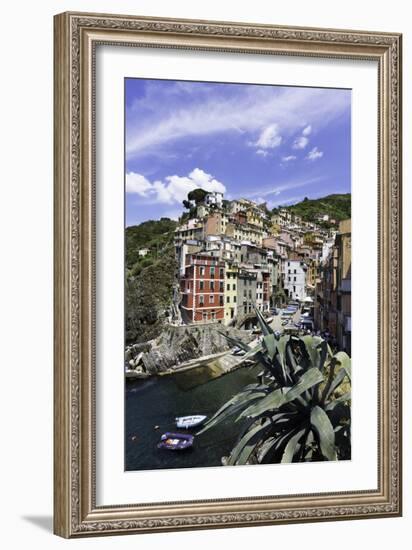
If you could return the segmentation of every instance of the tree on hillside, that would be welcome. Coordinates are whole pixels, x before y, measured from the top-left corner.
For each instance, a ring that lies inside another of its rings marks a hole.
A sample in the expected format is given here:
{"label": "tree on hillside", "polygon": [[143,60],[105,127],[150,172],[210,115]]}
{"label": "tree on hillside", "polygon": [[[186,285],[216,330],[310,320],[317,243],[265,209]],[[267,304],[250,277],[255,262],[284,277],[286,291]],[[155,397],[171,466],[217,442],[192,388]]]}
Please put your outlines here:
{"label": "tree on hillside", "polygon": [[188,193],[188,198],[189,202],[194,200],[196,204],[197,205],[203,202],[205,197],[208,193],[208,192],[203,189],[199,188],[196,188]]}

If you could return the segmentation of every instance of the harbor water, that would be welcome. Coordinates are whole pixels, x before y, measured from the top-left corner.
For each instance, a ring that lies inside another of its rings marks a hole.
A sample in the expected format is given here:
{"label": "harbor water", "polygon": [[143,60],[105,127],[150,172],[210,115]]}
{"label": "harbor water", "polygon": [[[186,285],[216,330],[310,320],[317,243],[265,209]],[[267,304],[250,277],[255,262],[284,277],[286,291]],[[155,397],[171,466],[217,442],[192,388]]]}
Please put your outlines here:
{"label": "harbor water", "polygon": [[257,381],[257,373],[262,369],[256,366],[252,368],[241,368],[222,376],[210,380],[204,384],[205,374],[204,366],[200,374],[197,368],[187,373],[164,376],[157,376],[144,380],[127,381],[125,389],[125,470],[146,470],[216,466],[222,466],[221,458],[229,454],[243,426],[242,422],[235,422],[236,415],[196,437],[192,448],[182,451],[174,451],[156,448],[162,434],[168,431],[173,432],[179,431],[195,434],[201,427],[186,430],[177,430],[174,417],[198,414],[205,415],[209,418],[228,400],[241,390],[246,385]]}

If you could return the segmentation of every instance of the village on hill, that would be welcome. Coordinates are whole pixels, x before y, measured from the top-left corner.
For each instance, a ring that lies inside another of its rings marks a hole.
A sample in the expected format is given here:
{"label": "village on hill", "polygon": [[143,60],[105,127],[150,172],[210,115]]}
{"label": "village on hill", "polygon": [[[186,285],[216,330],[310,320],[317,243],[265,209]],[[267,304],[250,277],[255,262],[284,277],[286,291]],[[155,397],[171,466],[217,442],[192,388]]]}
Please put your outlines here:
{"label": "village on hill", "polygon": [[287,208],[278,208],[274,213],[267,210],[266,205],[243,199],[227,201],[222,193],[196,190],[184,204],[189,211],[180,219],[185,221],[176,228],[174,238],[178,270],[174,302],[176,306],[173,321],[182,324],[198,324],[215,322],[227,325],[248,327],[256,309],[267,316],[279,313],[280,326],[290,328],[285,307],[290,303],[300,306],[299,328],[309,332],[325,334],[340,349],[350,353],[351,343],[351,219],[336,221],[320,211],[314,220],[307,221]]}

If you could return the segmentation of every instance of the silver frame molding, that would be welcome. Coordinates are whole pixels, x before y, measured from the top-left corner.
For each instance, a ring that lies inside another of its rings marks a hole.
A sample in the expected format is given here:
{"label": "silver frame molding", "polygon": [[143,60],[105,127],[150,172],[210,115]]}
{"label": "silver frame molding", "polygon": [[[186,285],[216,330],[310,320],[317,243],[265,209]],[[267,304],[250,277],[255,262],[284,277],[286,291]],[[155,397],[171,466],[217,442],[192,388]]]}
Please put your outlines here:
{"label": "silver frame molding", "polygon": [[[55,240],[54,465],[54,532],[63,537],[110,534],[139,533],[330,520],[401,516],[401,155],[401,34],[326,29],[300,28],[225,22],[166,19],[98,14],[64,13],[55,17],[55,113],[54,176]],[[378,224],[379,278],[378,305],[379,324],[378,345],[379,429],[377,490],[321,494],[228,499],[96,507],[95,454],[95,361],[94,357],[95,319],[95,241],[94,52],[97,44],[105,44],[235,52],[243,54],[291,55],[374,60],[378,63],[378,174],[379,190]]]}

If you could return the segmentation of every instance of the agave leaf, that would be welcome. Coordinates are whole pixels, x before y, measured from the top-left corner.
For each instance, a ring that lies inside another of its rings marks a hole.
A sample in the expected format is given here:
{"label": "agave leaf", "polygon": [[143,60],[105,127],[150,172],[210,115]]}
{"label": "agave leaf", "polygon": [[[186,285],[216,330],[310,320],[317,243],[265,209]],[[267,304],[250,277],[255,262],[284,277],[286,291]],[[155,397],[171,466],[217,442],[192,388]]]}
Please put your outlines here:
{"label": "agave leaf", "polygon": [[257,403],[251,405],[240,414],[237,420],[241,418],[246,417],[254,418],[258,416],[263,413],[279,408],[285,401],[285,392],[286,388],[281,388],[274,391],[267,395]]}
{"label": "agave leaf", "polygon": [[249,458],[260,438],[262,433],[266,431],[271,422],[269,420],[265,420],[262,424],[262,421],[252,425],[248,430],[241,438],[232,451],[227,462],[227,465],[241,464],[245,464]]}
{"label": "agave leaf", "polygon": [[262,334],[266,336],[266,335],[273,334],[273,332],[271,328],[264,318],[260,311],[255,307],[255,311],[258,322],[262,331]]}
{"label": "agave leaf", "polygon": [[285,402],[288,402],[293,400],[299,396],[304,392],[313,386],[323,381],[323,376],[321,372],[316,368],[311,368],[302,375],[298,383],[287,391]]}
{"label": "agave leaf", "polygon": [[286,403],[294,400],[309,388],[323,380],[323,376],[318,369],[312,368],[304,373],[297,384],[291,388],[285,387],[276,390],[267,395],[257,403],[250,406],[242,412],[238,419],[245,417],[254,418],[268,411],[277,409]]}
{"label": "agave leaf", "polygon": [[323,344],[324,340],[322,338],[309,336],[308,335],[301,338],[304,343],[307,351],[309,355],[312,367],[322,368],[321,361],[321,354],[319,353],[319,349]]}
{"label": "agave leaf", "polygon": [[277,343],[276,339],[273,333],[271,334],[265,335],[263,339],[263,343],[269,356],[272,361],[275,355],[277,347],[276,345]]}
{"label": "agave leaf", "polygon": [[[343,381],[347,374],[346,370],[342,367],[337,373],[331,383],[330,387],[329,387],[324,399],[328,399],[333,393],[336,389]],[[332,369],[332,364],[331,367]]]}
{"label": "agave leaf", "polygon": [[326,411],[330,411],[334,409],[337,404],[345,402],[350,400],[351,398],[351,392],[347,392],[338,398],[333,400],[334,401],[329,402],[325,408]]}
{"label": "agave leaf", "polygon": [[313,450],[314,449],[310,448],[307,453],[306,453],[304,457],[304,461],[310,461],[312,458],[313,454]]}
{"label": "agave leaf", "polygon": [[286,353],[286,347],[289,340],[289,337],[285,336],[281,336],[279,340],[277,342],[277,354],[276,356],[278,360],[282,370],[284,383],[287,383],[288,379],[292,382],[291,377],[287,375],[286,370],[286,363],[285,359]]}
{"label": "agave leaf", "polygon": [[218,333],[224,337],[233,347],[236,346],[242,349],[246,352],[251,350],[249,349],[251,349],[249,345],[244,343],[243,341],[237,338],[235,338],[227,334],[222,331],[218,331]]}
{"label": "agave leaf", "polygon": [[260,463],[265,459],[276,463],[280,462],[283,454],[284,449],[289,440],[294,434],[296,430],[288,430],[285,434],[285,432],[280,433],[272,442],[271,444],[266,447],[264,453],[261,454],[260,459]]}
{"label": "agave leaf", "polygon": [[292,462],[298,446],[300,440],[304,434],[306,430],[302,429],[290,438],[284,450],[282,458],[281,463],[288,463]]}
{"label": "agave leaf", "polygon": [[202,434],[213,426],[220,423],[233,414],[239,411],[242,407],[247,405],[250,402],[254,400],[260,399],[267,395],[265,391],[250,391],[246,392],[243,392],[235,396],[227,402],[206,422],[201,430],[196,434],[198,435]]}
{"label": "agave leaf", "polygon": [[263,346],[261,342],[254,347],[249,349],[249,351],[243,356],[242,356],[241,360],[244,361],[244,360],[252,358],[263,350]]}
{"label": "agave leaf", "polygon": [[245,386],[242,390],[242,391],[235,395],[239,395],[242,393],[249,391],[253,391],[268,390],[270,389],[268,385],[264,384],[256,383],[257,382]]}
{"label": "agave leaf", "polygon": [[337,455],[335,445],[335,435],[333,427],[327,414],[320,406],[316,406],[312,409],[311,416],[311,423],[317,434],[319,439],[320,447],[323,456],[328,460],[337,460]]}
{"label": "agave leaf", "polygon": [[341,364],[342,368],[345,370],[348,377],[351,381],[351,359],[345,352],[341,351],[334,355],[334,357],[339,364]]}
{"label": "agave leaf", "polygon": [[289,340],[286,346],[286,362],[291,370],[294,372],[296,371],[297,367],[298,366],[293,352],[292,347]]}

